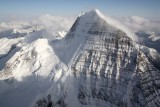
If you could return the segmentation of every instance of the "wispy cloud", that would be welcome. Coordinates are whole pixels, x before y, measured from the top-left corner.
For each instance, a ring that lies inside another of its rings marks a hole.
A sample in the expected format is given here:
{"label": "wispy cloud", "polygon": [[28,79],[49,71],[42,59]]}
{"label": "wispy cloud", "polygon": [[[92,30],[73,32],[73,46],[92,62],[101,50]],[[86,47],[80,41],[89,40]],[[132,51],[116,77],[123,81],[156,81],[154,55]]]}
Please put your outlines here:
{"label": "wispy cloud", "polygon": [[13,29],[21,29],[26,28],[37,25],[40,26],[42,26],[44,29],[44,31],[43,31],[41,36],[45,37],[49,39],[53,39],[60,34],[59,33],[59,32],[63,33],[69,30],[74,22],[76,18],[77,17],[66,17],[56,16],[46,15],[42,15],[42,16],[31,18],[33,19],[23,19],[19,20],[19,18],[17,19],[12,20],[4,22],[0,22],[0,32],[8,29],[12,30]]}
{"label": "wispy cloud", "polygon": [[135,32],[141,31],[144,32],[152,32],[159,33],[160,31],[160,20],[151,19],[147,19],[137,16],[130,16],[132,17],[128,17],[116,18],[120,23],[124,25],[132,31]]}
{"label": "wispy cloud", "polygon": [[44,15],[42,16],[41,16],[37,19],[33,21],[32,20],[32,24],[42,25],[47,31],[49,34],[57,36],[59,30],[60,31],[68,31],[72,25],[75,19],[74,17],[66,17],[54,16],[48,15]]}

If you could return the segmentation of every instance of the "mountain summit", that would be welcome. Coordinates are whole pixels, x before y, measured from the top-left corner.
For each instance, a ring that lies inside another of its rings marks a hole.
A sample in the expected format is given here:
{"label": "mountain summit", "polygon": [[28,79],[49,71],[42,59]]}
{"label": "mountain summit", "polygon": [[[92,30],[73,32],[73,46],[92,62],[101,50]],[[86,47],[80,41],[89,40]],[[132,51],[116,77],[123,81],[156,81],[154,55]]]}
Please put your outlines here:
{"label": "mountain summit", "polygon": [[84,16],[82,15],[88,16],[88,20],[90,16],[91,20],[94,16],[104,18],[102,17],[106,17],[101,13],[101,11],[97,9],[93,9],[95,10],[92,10],[88,12],[86,12],[78,16]]}
{"label": "mountain summit", "polygon": [[[94,11],[87,12],[79,16],[65,37],[59,40],[50,41],[42,38],[37,38],[37,40],[31,41],[27,44],[25,41],[21,41],[14,45],[14,48],[18,48],[21,42],[21,49],[16,51],[18,52],[8,61],[0,74],[0,86],[3,87],[0,91],[0,106],[4,106],[29,107],[27,106],[36,107],[75,107],[75,106],[82,107],[86,107],[90,106],[95,107],[160,107],[159,94],[160,84],[159,80],[160,74],[160,55],[155,50],[139,45],[131,38],[129,34],[110,23],[110,21],[98,10],[92,10]],[[4,57],[8,56],[12,52],[12,48]]]}

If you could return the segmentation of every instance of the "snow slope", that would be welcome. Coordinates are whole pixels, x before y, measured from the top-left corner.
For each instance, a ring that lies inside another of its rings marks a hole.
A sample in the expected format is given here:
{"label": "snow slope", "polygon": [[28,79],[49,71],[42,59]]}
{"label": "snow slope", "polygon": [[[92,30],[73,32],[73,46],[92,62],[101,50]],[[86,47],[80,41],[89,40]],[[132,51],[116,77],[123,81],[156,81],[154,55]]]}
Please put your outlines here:
{"label": "snow slope", "polygon": [[[61,63],[56,56],[52,49],[48,44],[48,40],[46,39],[37,39],[37,40],[30,44],[28,44],[24,46],[17,52],[12,56],[12,58],[7,61],[6,65],[2,71],[1,72],[0,76],[1,81],[0,83],[2,87],[1,88],[0,92],[1,96],[0,98],[1,103],[1,107],[10,106],[15,105],[13,106],[20,107],[24,106],[28,107],[35,97],[35,96],[45,92],[50,88],[55,81],[52,81],[53,76],[55,75],[56,69],[60,70],[59,69],[55,67],[63,64],[59,64]],[[64,67],[60,68],[63,69]]]}

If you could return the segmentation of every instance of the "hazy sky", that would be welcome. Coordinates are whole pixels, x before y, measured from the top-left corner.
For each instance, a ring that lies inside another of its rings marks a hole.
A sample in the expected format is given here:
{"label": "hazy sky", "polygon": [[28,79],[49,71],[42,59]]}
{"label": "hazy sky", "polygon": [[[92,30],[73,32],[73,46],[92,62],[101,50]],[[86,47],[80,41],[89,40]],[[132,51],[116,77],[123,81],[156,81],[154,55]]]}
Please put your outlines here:
{"label": "hazy sky", "polygon": [[55,15],[64,16],[78,15],[81,11],[84,11],[96,8],[102,11],[105,15],[114,16],[132,16],[151,17],[156,17],[160,18],[160,0],[0,0],[0,15],[1,17],[6,16],[37,16],[45,14]]}

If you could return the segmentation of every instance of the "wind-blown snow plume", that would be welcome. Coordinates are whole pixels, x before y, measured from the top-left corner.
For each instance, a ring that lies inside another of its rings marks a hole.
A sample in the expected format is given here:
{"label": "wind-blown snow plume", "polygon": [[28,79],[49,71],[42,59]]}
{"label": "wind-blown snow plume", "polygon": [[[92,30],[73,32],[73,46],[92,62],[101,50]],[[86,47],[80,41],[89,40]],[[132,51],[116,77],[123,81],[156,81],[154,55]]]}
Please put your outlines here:
{"label": "wind-blown snow plume", "polygon": [[113,18],[108,16],[104,16],[100,11],[96,9],[97,14],[100,16],[102,16],[100,17],[107,21],[107,23],[108,23],[113,26],[117,28],[122,30],[127,33],[127,35],[135,41],[137,41],[137,36],[133,33],[135,32],[133,32],[125,26],[119,22],[119,21]]}

